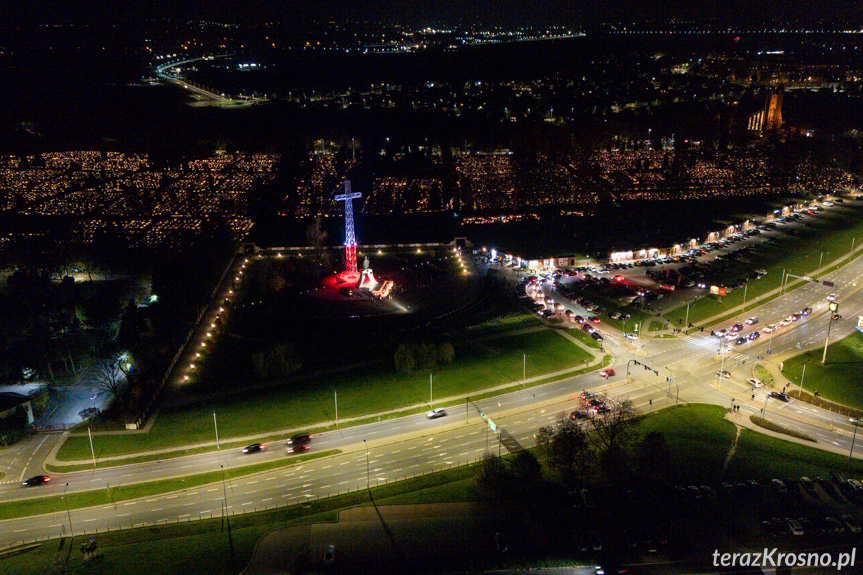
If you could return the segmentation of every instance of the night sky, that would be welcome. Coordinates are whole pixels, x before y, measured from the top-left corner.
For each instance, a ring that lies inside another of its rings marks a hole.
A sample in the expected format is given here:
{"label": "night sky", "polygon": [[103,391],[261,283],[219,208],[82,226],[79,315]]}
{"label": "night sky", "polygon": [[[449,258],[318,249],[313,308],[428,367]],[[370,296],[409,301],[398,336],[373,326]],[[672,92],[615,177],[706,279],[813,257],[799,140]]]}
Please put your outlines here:
{"label": "night sky", "polygon": [[332,0],[288,2],[275,2],[271,0],[219,1],[196,0],[192,1],[156,0],[152,2],[91,0],[74,1],[38,0],[34,2],[8,2],[0,10],[4,21],[19,23],[28,22],[60,23],[71,21],[111,22],[122,25],[142,19],[168,16],[173,18],[214,20],[229,22],[259,22],[282,20],[312,24],[319,20],[348,18],[375,21],[395,21],[409,25],[460,24],[591,24],[610,21],[679,20],[717,20],[731,24],[752,23],[757,20],[825,22],[859,24],[863,21],[863,0],[818,0],[803,2],[778,2],[773,0],[665,0],[659,3],[640,0],[590,0],[578,2],[567,0],[424,0],[420,2],[413,0]]}

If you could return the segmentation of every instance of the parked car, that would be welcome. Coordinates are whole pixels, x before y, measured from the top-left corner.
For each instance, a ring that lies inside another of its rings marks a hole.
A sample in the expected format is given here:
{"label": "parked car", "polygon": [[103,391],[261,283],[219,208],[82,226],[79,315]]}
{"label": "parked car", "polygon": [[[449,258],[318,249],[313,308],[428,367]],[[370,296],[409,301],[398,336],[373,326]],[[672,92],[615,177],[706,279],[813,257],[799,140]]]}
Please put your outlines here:
{"label": "parked car", "polygon": [[323,563],[328,565],[334,563],[335,559],[335,548],[334,544],[329,544],[324,548],[323,555],[323,560],[322,558]]}
{"label": "parked car", "polygon": [[588,412],[583,410],[575,410],[570,413],[570,419],[576,420],[580,420],[589,418],[590,416]]}

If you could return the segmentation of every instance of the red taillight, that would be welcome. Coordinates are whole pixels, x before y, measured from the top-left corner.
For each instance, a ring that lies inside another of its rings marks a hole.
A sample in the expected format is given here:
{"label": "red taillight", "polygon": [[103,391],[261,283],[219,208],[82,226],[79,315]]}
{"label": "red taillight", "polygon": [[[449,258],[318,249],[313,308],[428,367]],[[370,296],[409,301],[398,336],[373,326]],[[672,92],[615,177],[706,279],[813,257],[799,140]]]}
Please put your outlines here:
{"label": "red taillight", "polygon": [[45,482],[49,482],[50,481],[50,477],[46,477],[45,480]]}

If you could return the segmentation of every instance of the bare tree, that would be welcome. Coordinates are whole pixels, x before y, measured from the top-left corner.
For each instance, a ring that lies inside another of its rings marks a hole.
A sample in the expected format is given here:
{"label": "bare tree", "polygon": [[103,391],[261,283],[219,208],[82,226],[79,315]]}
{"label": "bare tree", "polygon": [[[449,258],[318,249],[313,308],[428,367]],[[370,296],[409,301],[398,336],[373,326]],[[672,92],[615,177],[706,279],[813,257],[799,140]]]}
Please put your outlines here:
{"label": "bare tree", "polygon": [[116,398],[125,379],[125,374],[118,361],[103,361],[95,368],[92,377],[94,391],[101,395],[111,395]]}
{"label": "bare tree", "polygon": [[327,273],[331,268],[331,264],[329,254],[326,248],[327,232],[322,230],[322,220],[320,215],[316,215],[313,223],[307,226],[305,232],[307,242],[312,249],[311,259],[314,263],[316,272],[321,273]]}
{"label": "bare tree", "polygon": [[609,477],[616,478],[622,469],[624,450],[627,444],[634,440],[635,433],[636,413],[629,398],[616,401],[607,401],[607,410],[599,411],[590,421],[589,426],[590,432],[588,436],[600,455]]}

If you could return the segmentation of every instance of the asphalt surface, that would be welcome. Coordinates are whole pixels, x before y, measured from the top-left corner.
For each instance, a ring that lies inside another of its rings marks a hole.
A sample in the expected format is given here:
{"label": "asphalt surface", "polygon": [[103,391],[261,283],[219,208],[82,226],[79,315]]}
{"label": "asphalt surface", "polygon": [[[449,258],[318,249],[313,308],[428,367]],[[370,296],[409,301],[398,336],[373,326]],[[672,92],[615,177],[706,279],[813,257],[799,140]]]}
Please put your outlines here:
{"label": "asphalt surface", "polygon": [[[228,513],[236,514],[307,501],[476,461],[487,451],[506,452],[533,445],[536,429],[579,407],[578,393],[587,389],[630,399],[638,410],[647,411],[680,401],[709,403],[727,406],[736,398],[743,414],[760,413],[766,404],[768,419],[816,437],[820,443],[848,451],[854,429],[845,417],[794,401],[786,403],[766,399],[767,389],[752,390],[745,381],[758,357],[771,358],[824,342],[828,321],[826,287],[808,284],[716,327],[726,327],[756,314],[761,321],[742,333],[773,323],[809,305],[814,312],[774,334],[740,346],[732,345],[729,354],[719,356],[719,339],[704,333],[670,339],[641,338],[634,346],[617,331],[599,326],[605,337],[605,349],[613,354],[617,375],[605,380],[597,373],[586,374],[448,409],[448,416],[431,421],[421,414],[319,434],[314,438],[311,452],[338,448],[344,453],[226,482],[111,505],[0,522],[0,545],[67,534],[191,520],[219,516],[226,505]],[[30,473],[51,447],[51,440],[39,435],[18,448],[14,459],[4,453],[0,463],[9,467],[0,489],[4,501],[50,496],[167,478],[177,478],[177,487],[182,490],[181,476],[288,457],[280,444],[271,445],[262,453],[245,455],[233,449],[147,463],[54,475],[52,483],[31,489],[19,486],[20,473]],[[843,319],[832,324],[831,340],[837,340],[853,332],[857,315],[863,313],[863,296],[856,290],[863,274],[863,260],[858,260],[829,275],[837,285]],[[633,358],[660,372],[658,376],[635,365],[627,382],[627,366]],[[479,415],[480,410],[492,419],[503,433],[493,433]],[[731,378],[718,381],[714,373],[721,368],[731,372]]]}

